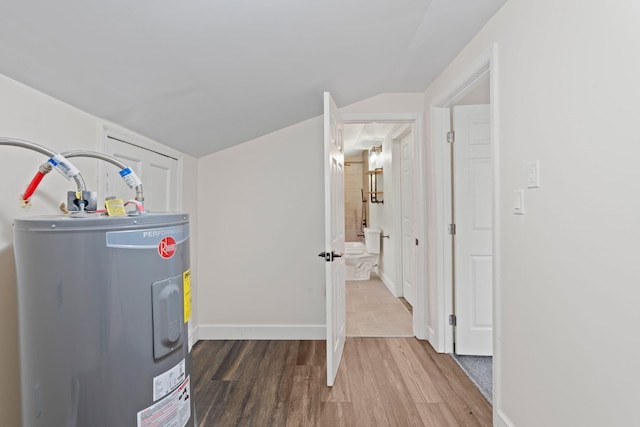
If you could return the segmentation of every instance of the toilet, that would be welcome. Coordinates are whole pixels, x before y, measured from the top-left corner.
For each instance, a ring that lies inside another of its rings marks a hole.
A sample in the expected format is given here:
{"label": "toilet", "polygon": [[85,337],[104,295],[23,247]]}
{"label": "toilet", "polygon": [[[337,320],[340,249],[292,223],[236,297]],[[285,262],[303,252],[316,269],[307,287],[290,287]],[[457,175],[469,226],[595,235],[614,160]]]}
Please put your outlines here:
{"label": "toilet", "polygon": [[345,242],[345,250],[346,280],[370,280],[370,274],[373,268],[377,264],[380,248],[381,230],[377,228],[365,228],[365,243],[353,242]]}

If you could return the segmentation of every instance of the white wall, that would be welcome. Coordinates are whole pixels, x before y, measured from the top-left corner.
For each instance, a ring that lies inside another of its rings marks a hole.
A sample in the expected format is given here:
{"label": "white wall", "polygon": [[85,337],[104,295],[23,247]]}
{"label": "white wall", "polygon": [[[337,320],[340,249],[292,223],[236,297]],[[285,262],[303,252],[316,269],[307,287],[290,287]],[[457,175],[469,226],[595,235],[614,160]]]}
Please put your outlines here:
{"label": "white wall", "polygon": [[[15,270],[13,252],[12,219],[16,217],[57,213],[59,204],[66,199],[66,191],[75,189],[75,183],[66,181],[59,173],[53,172],[45,178],[32,199],[33,206],[26,210],[18,207],[18,197],[24,190],[40,164],[46,161],[46,157],[38,153],[16,147],[0,146],[0,155],[3,161],[0,170],[0,197],[4,202],[0,204],[0,316],[0,376],[3,380],[0,389],[0,403],[1,425],[20,426],[20,395]],[[32,141],[58,151],[81,149],[98,150],[98,119],[19,83],[0,75],[0,136],[13,137]],[[73,163],[81,170],[89,188],[97,189],[97,160],[74,158]],[[193,172],[186,172],[184,182],[186,187],[195,187]],[[182,206],[193,212],[194,199],[184,197]],[[198,167],[194,159],[186,157],[185,163],[193,171]]]}
{"label": "white wall", "polygon": [[456,105],[469,105],[490,104],[490,80],[488,75],[478,85],[465,95],[459,100],[453,103]]}
{"label": "white wall", "polygon": [[[498,102],[497,129],[499,185],[498,233],[499,253],[498,283],[500,324],[496,360],[496,425],[537,426],[604,426],[639,425],[637,380],[640,376],[640,341],[637,330],[640,320],[639,254],[640,172],[640,132],[637,126],[640,66],[637,43],[640,38],[640,3],[631,1],[542,0],[538,1],[510,0],[424,94],[427,108],[438,104],[484,51],[497,41],[498,57],[496,68]],[[526,164],[534,160],[540,161],[541,189],[526,189]],[[525,189],[525,216],[511,214],[511,194],[514,189]]]}
{"label": "white wall", "polygon": [[381,185],[378,189],[384,193],[379,197],[385,202],[381,204],[370,204],[371,227],[382,229],[382,234],[390,237],[381,239],[381,251],[378,261],[378,272],[382,280],[394,295],[398,295],[402,284],[398,282],[396,263],[398,243],[401,239],[397,218],[399,212],[395,209],[401,195],[395,192],[397,182],[399,178],[398,167],[399,151],[394,145],[391,137],[392,131],[384,140],[382,144],[382,152],[379,158],[379,163],[383,169],[383,173],[379,177]]}
{"label": "white wall", "polygon": [[198,248],[201,286],[198,301],[199,338],[324,338],[325,332],[325,264],[318,254],[324,249],[324,198],[322,120],[318,117],[200,159],[199,164],[201,234]]}

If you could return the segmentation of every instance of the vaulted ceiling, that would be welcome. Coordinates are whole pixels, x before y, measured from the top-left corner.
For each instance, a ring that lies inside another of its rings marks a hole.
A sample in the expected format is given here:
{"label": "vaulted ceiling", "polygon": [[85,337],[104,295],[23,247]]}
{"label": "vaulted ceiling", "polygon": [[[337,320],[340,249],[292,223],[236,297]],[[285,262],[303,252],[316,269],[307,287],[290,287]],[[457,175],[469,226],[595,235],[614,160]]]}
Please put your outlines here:
{"label": "vaulted ceiling", "polygon": [[0,9],[0,73],[97,116],[129,128],[197,158],[321,114],[323,91],[331,91],[339,107],[387,92],[415,92],[424,90],[506,0],[156,0],[22,0],[4,1]]}

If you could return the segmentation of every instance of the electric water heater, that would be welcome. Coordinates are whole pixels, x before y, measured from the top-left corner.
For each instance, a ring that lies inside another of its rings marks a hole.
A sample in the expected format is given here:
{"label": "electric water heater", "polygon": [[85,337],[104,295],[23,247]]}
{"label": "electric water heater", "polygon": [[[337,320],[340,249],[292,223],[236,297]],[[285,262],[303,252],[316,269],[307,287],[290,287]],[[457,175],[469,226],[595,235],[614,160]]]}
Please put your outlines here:
{"label": "electric water heater", "polygon": [[191,361],[188,322],[191,316],[189,240],[189,220],[186,214],[150,214],[119,217],[91,215],[85,217],[55,216],[13,220],[17,278],[21,372],[22,419],[24,426],[59,427],[182,427],[195,425],[195,409],[191,393]]}

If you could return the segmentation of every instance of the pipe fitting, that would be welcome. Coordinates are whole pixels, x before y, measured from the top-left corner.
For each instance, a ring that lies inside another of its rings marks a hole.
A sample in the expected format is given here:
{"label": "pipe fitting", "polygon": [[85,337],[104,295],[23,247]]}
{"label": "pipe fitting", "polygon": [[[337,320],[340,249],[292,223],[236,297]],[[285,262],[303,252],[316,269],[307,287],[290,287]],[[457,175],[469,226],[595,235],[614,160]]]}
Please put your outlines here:
{"label": "pipe fitting", "polygon": [[[144,197],[142,183],[135,173],[124,163],[118,159],[109,155],[102,153],[85,150],[77,150],[63,153],[61,154],[67,158],[76,157],[83,157],[94,158],[108,162],[120,168],[120,175],[130,188],[134,188],[136,192],[135,200],[139,202],[144,209]],[[144,213],[143,209],[140,213]]]}
{"label": "pipe fitting", "polygon": [[[0,137],[0,145],[13,146],[32,150],[45,155],[52,159],[59,155],[54,151],[39,144],[24,140],[7,137]],[[68,178],[71,178],[75,180],[78,192],[86,191],[86,184],[80,172],[73,168],[74,172],[71,176],[64,175]],[[40,181],[43,176],[51,170],[52,165],[49,165],[49,170],[45,173],[46,166],[45,168],[42,164],[39,170],[41,174]],[[25,203],[25,207],[29,206],[29,197],[25,197],[21,196],[21,200]]]}

